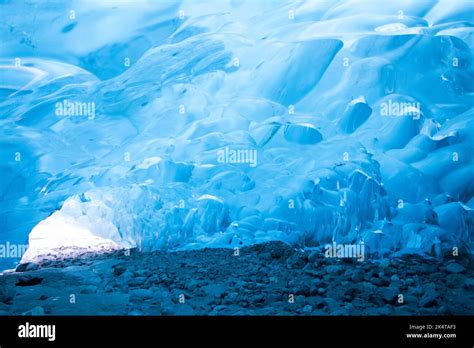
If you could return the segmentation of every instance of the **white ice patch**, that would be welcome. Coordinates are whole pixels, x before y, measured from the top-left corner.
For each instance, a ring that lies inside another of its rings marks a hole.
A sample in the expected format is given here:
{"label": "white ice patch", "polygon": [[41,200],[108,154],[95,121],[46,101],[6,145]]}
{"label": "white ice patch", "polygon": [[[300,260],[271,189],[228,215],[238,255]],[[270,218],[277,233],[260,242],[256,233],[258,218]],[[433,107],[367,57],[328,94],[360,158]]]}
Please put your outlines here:
{"label": "white ice patch", "polygon": [[146,158],[142,163],[141,163],[137,165],[137,168],[140,169],[147,169],[152,166],[157,164],[162,161],[162,158],[157,156],[153,157]]}
{"label": "white ice patch", "polygon": [[385,33],[396,33],[404,30],[408,27],[405,24],[401,23],[391,23],[389,24],[383,25],[376,28],[375,29],[376,32]]}
{"label": "white ice patch", "polygon": [[35,226],[29,235],[29,246],[22,258],[21,263],[30,262],[37,262],[46,258],[54,258],[60,256],[72,257],[84,252],[101,252],[119,249],[123,248],[120,242],[120,237],[116,226],[112,223],[113,213],[111,209],[101,202],[81,202],[77,196],[73,196],[66,201],[61,209],[39,223]]}

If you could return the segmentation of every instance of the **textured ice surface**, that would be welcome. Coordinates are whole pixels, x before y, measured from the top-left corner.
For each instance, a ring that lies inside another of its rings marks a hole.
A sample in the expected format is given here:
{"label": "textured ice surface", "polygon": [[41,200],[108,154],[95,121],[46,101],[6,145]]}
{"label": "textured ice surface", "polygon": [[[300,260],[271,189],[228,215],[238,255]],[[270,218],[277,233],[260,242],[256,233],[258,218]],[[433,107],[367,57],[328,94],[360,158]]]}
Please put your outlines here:
{"label": "textured ice surface", "polygon": [[125,246],[138,246],[142,250],[246,245],[269,240],[280,240],[304,247],[328,242],[353,243],[363,240],[371,253],[384,253],[409,248],[437,255],[453,248],[472,249],[474,194],[473,29],[473,1],[216,1],[205,2],[185,1],[77,1],[72,6],[53,1],[8,1],[0,4],[1,21],[0,82],[0,202],[0,242],[26,243],[30,231],[52,225],[67,234],[78,228]]}

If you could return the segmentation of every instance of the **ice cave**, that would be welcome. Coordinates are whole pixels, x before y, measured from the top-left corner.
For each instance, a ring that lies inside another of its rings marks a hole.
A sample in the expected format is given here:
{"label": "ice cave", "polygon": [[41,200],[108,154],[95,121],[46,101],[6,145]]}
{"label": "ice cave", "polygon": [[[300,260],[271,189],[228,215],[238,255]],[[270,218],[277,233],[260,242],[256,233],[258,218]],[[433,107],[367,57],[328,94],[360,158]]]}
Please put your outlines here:
{"label": "ice cave", "polygon": [[[0,218],[1,270],[11,270],[21,265],[74,257],[87,252],[158,254],[217,252],[259,248],[274,242],[307,255],[327,245],[363,244],[368,263],[415,254],[439,261],[454,254],[472,256],[474,225],[474,66],[474,2],[466,0],[328,1],[245,0],[167,1],[64,1],[1,1],[0,50]],[[8,255],[9,248],[28,245],[24,255]]]}

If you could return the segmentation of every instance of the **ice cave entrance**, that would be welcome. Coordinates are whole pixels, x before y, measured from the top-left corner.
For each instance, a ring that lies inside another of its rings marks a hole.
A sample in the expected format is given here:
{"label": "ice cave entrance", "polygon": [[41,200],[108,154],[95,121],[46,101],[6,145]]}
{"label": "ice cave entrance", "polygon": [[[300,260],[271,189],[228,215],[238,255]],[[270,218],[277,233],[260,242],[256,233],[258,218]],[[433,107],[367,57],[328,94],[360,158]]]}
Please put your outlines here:
{"label": "ice cave entrance", "polygon": [[110,220],[111,211],[106,206],[91,202],[81,202],[79,198],[76,196],[67,200],[61,209],[39,223],[33,228],[29,235],[28,248],[21,259],[20,263],[32,262],[39,262],[45,259],[70,258],[74,258],[86,252],[95,252],[99,253],[111,251],[124,248],[118,237],[119,233]]}

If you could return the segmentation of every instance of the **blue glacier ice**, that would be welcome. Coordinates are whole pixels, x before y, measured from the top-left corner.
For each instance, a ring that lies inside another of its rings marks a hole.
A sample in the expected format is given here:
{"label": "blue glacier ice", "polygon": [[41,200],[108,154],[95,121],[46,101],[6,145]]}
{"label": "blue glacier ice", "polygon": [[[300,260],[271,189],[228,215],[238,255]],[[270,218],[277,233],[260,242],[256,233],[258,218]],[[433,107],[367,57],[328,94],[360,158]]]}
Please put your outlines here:
{"label": "blue glacier ice", "polygon": [[81,1],[70,3],[34,1],[1,1],[0,50],[0,243],[28,243],[50,232],[74,244],[76,231],[105,241],[108,246],[174,250],[208,247],[237,247],[276,239],[303,248],[330,242],[351,243],[363,241],[373,256],[408,250],[439,256],[455,248],[472,253],[474,226],[474,123],[473,95],[474,1],[377,1],[284,1],[280,0],[176,1]]}

